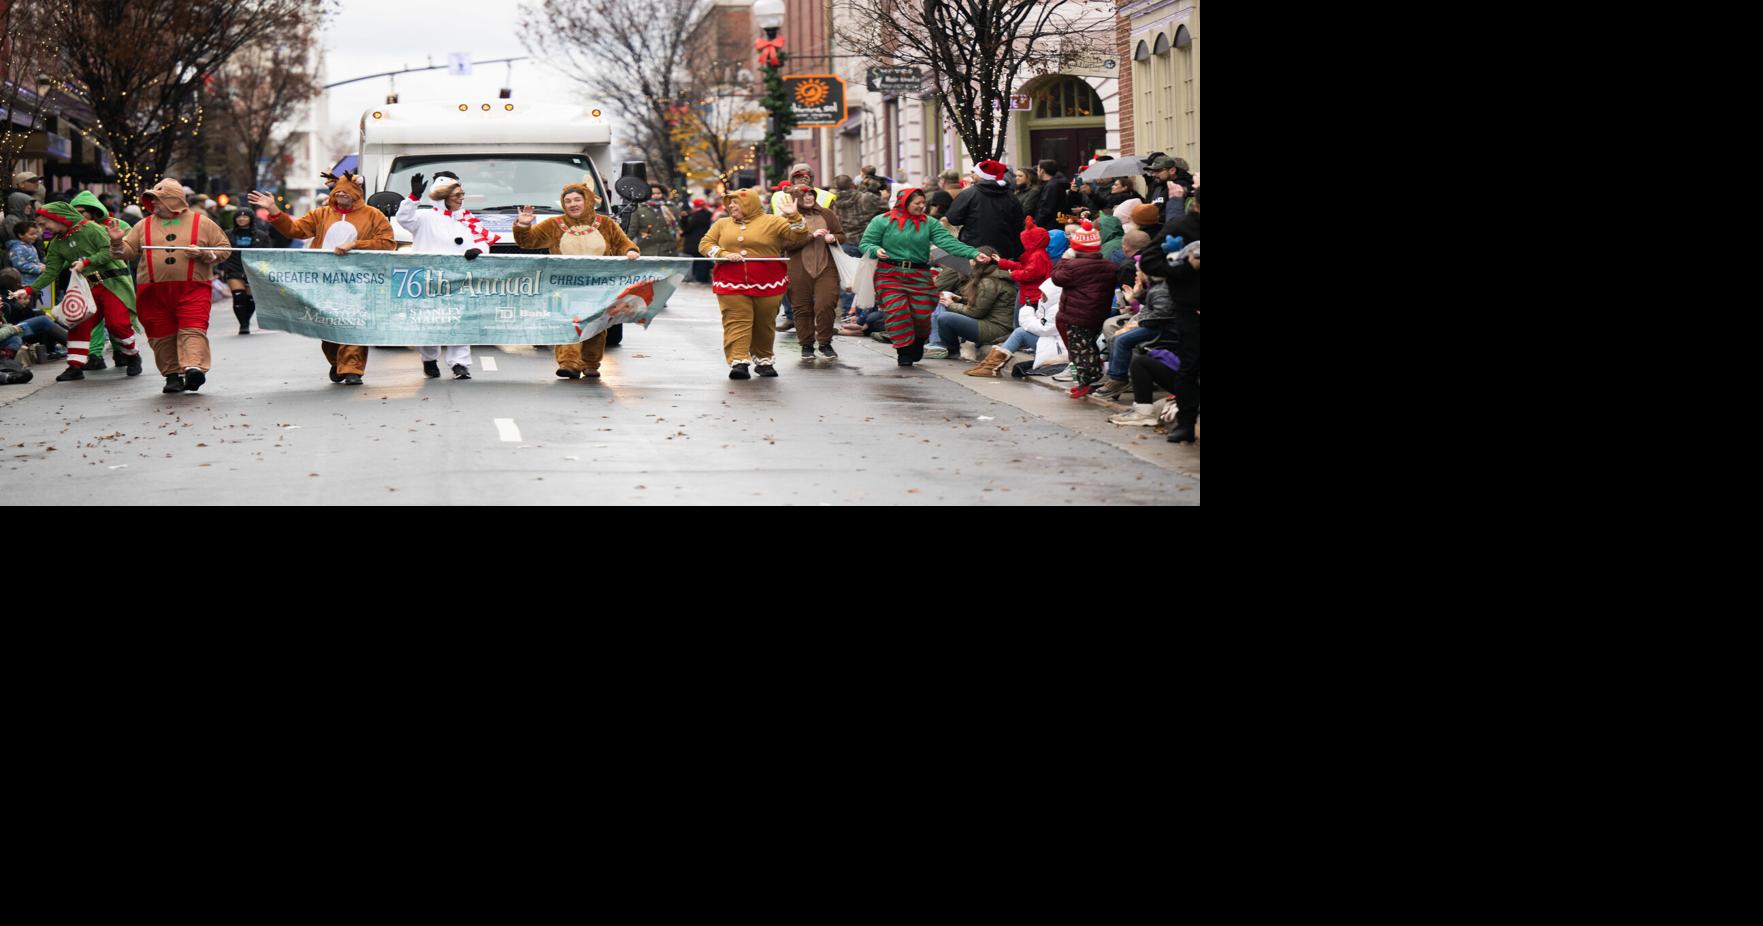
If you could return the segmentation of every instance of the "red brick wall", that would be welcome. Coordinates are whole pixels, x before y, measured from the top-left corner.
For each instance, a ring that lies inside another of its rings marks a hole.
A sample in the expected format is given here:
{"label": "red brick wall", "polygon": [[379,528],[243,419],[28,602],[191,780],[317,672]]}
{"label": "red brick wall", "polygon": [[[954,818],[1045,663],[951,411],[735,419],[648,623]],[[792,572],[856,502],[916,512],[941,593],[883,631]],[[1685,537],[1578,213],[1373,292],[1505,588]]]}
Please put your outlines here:
{"label": "red brick wall", "polygon": [[1116,13],[1117,33],[1116,37],[1117,57],[1120,64],[1119,86],[1120,92],[1118,99],[1121,154],[1127,156],[1136,154],[1135,139],[1135,120],[1133,78],[1133,56],[1134,48],[1131,41],[1131,23]]}

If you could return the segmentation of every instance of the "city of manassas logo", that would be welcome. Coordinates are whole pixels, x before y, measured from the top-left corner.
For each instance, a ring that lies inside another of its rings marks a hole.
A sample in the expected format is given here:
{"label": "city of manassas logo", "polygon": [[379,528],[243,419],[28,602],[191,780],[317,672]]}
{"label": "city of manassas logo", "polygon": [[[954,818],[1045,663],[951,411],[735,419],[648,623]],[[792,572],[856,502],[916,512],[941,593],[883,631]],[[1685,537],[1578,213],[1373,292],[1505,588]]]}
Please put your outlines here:
{"label": "city of manassas logo", "polygon": [[366,328],[369,323],[365,310],[355,306],[324,306],[308,305],[297,319],[310,325],[338,328]]}

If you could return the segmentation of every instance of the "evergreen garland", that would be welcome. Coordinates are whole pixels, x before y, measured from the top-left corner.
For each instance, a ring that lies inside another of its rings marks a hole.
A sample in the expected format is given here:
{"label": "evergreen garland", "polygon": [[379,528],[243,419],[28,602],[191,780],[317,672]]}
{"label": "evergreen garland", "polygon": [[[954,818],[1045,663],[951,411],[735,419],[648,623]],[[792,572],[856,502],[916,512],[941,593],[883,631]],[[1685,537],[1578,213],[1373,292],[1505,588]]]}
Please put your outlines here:
{"label": "evergreen garland", "polygon": [[761,102],[762,107],[772,114],[775,126],[768,134],[766,142],[766,152],[772,163],[770,177],[773,183],[786,179],[793,162],[793,154],[787,136],[795,127],[797,123],[790,100],[780,74],[781,67],[788,62],[788,53],[779,52],[780,64],[778,68],[765,67],[765,94]]}

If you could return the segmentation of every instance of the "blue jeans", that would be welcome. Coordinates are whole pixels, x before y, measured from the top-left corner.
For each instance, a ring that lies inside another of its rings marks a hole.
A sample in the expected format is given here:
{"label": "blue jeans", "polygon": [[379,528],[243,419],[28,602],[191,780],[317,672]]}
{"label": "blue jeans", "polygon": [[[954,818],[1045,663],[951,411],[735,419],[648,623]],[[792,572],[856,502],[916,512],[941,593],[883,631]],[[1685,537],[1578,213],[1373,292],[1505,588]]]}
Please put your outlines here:
{"label": "blue jeans", "polygon": [[1133,346],[1155,339],[1157,332],[1140,326],[1115,335],[1111,343],[1107,375],[1113,379],[1124,380],[1128,378]]}
{"label": "blue jeans", "polygon": [[1006,351],[1013,353],[1019,351],[1034,351],[1038,344],[1039,337],[1025,328],[1018,327],[1000,346]]}
{"label": "blue jeans", "polygon": [[952,312],[946,312],[933,320],[935,327],[935,335],[932,339],[933,343],[939,341],[947,348],[951,358],[958,357],[963,339],[975,342],[977,348],[980,340],[978,320]]}
{"label": "blue jeans", "polygon": [[926,347],[948,347],[940,338],[940,320],[947,314],[943,305],[940,301],[934,306],[931,321],[931,332]]}
{"label": "blue jeans", "polygon": [[41,342],[51,330],[58,327],[56,323],[48,317],[39,315],[29,318],[15,326],[22,332],[21,336],[16,336],[0,343],[0,349],[17,350],[23,346],[24,338],[28,337],[35,342]]}

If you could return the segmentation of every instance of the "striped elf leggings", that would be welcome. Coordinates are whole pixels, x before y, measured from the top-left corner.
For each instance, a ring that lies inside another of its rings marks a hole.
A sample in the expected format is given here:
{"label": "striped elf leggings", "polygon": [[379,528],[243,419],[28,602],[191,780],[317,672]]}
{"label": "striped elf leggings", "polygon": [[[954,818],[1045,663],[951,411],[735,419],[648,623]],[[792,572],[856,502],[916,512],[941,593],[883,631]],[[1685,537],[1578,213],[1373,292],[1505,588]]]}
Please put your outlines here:
{"label": "striped elf leggings", "polygon": [[912,269],[878,264],[875,276],[876,305],[884,314],[884,330],[893,346],[906,359],[916,343],[919,356],[931,333],[931,319],[938,300],[931,269]]}
{"label": "striped elf leggings", "polygon": [[68,333],[68,362],[70,366],[82,368],[87,364],[92,332],[102,324],[121,348],[123,356],[132,356],[138,353],[132,328],[129,307],[108,289],[100,285],[91,287],[95,307],[91,313]]}

